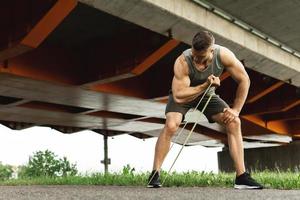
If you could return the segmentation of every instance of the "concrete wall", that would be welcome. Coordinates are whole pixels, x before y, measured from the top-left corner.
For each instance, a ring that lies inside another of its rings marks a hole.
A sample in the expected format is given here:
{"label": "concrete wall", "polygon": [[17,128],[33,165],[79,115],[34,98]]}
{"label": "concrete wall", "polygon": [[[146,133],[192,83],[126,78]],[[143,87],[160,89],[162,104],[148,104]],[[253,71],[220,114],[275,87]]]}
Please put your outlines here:
{"label": "concrete wall", "polygon": [[[259,170],[270,169],[270,170],[279,169],[283,171],[290,169],[294,171],[296,168],[300,169],[300,141],[295,141],[287,145],[272,147],[261,148],[249,149],[245,149],[245,164],[248,171],[255,169]],[[228,149],[218,153],[219,171],[231,172],[235,171],[233,166],[233,162],[231,158]]]}

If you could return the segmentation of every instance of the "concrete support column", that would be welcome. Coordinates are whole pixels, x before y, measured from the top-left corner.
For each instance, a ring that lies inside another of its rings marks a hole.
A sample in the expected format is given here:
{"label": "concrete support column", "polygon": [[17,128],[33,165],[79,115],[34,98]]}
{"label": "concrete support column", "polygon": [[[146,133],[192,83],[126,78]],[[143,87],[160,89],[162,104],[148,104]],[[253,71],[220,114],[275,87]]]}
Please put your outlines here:
{"label": "concrete support column", "polygon": [[[289,144],[281,146],[260,148],[245,149],[245,163],[247,171],[258,170],[263,170],[267,169],[272,170],[278,170],[285,171],[289,170],[294,171],[298,170],[300,167],[300,141],[294,141]],[[229,151],[226,147],[222,152],[218,152],[218,157],[219,171],[230,172],[234,172],[233,162],[230,156]]]}

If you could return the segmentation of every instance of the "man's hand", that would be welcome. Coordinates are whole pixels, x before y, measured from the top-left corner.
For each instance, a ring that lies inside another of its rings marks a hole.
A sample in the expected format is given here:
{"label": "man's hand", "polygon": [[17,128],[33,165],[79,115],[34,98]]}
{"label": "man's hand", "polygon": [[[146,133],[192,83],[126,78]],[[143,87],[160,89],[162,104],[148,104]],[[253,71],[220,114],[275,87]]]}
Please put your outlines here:
{"label": "man's hand", "polygon": [[235,118],[239,116],[239,112],[231,108],[224,108],[224,112],[223,110],[224,115],[223,122],[224,124],[228,124],[232,122]]}
{"label": "man's hand", "polygon": [[217,87],[221,86],[220,85],[220,81],[219,77],[213,76],[215,75],[210,75],[207,80],[208,84],[212,84],[212,86]]}

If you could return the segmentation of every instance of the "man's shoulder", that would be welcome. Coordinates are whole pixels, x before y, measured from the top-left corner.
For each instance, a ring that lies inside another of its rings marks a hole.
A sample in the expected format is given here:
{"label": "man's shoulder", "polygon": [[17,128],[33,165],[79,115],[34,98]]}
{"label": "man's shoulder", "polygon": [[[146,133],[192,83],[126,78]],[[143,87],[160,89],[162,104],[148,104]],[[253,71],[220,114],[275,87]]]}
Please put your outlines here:
{"label": "man's shoulder", "polygon": [[229,62],[230,64],[235,58],[236,60],[236,57],[234,53],[228,48],[224,46],[219,45],[219,53],[220,61],[223,65],[225,68]]}
{"label": "man's shoulder", "polygon": [[178,56],[175,62],[176,64],[173,66],[175,67],[181,71],[185,74],[188,73],[188,66],[185,56],[183,54],[182,52],[182,54]]}
{"label": "man's shoulder", "polygon": [[184,52],[182,53],[176,58],[176,62],[179,62],[181,64],[187,64],[186,58],[184,54]]}

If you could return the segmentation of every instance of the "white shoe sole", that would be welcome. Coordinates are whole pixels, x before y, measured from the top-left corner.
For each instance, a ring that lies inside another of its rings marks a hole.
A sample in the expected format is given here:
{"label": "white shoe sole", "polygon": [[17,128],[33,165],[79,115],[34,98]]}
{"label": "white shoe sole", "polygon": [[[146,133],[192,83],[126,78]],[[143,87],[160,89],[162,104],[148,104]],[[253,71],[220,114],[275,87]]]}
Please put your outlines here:
{"label": "white shoe sole", "polygon": [[161,188],[163,186],[159,185],[153,186],[154,185],[147,185],[147,188]]}
{"label": "white shoe sole", "polygon": [[259,186],[255,186],[241,185],[236,185],[235,183],[234,188],[237,189],[264,189],[260,187]]}

